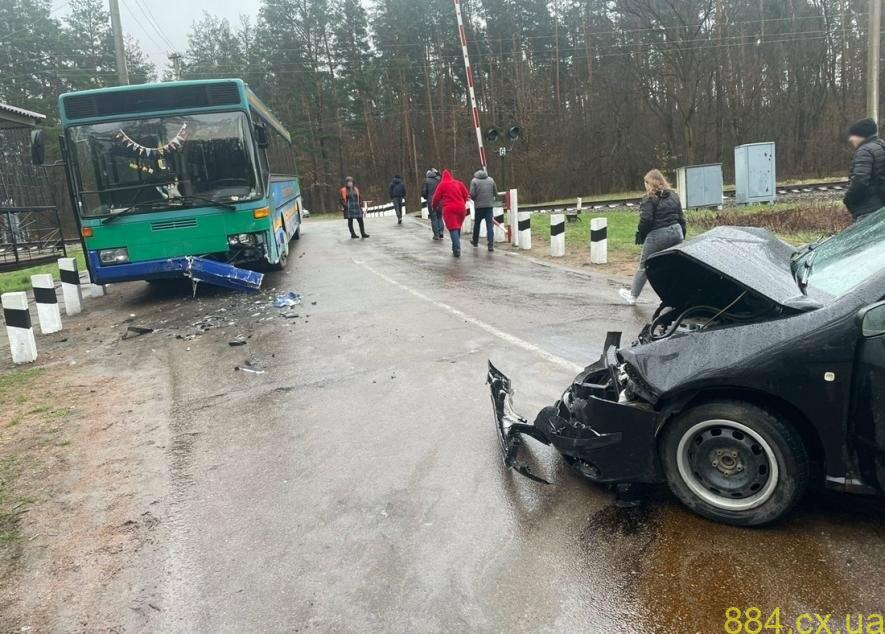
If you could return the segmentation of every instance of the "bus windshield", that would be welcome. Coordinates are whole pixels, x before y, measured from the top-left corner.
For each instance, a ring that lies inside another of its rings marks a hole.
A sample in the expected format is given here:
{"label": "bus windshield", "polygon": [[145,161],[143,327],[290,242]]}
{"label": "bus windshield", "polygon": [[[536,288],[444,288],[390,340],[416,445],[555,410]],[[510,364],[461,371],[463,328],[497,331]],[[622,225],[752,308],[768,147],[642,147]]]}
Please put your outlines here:
{"label": "bus windshield", "polygon": [[68,138],[82,203],[81,214],[88,217],[112,215],[123,212],[148,211],[204,205],[207,200],[227,203],[257,199],[262,195],[248,120],[245,112],[223,112],[136,119],[79,126],[68,129]]}

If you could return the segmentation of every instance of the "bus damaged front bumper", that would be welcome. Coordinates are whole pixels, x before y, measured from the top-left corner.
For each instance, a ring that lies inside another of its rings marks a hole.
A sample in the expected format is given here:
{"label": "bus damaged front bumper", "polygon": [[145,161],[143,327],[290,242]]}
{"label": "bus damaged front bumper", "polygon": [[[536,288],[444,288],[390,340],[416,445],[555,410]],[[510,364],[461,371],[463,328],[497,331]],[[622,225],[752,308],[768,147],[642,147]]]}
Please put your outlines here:
{"label": "bus damaged front bumper", "polygon": [[549,484],[547,480],[535,474],[528,465],[520,460],[519,455],[525,435],[554,448],[581,474],[594,482],[610,484],[633,483],[655,483],[665,481],[659,459],[655,437],[660,415],[644,402],[619,402],[620,393],[617,374],[616,345],[609,345],[610,336],[602,357],[579,374],[554,405],[542,409],[531,424],[512,409],[513,388],[510,379],[489,361],[488,378],[497,431],[505,465],[533,480]]}
{"label": "bus damaged front bumper", "polygon": [[88,251],[89,272],[93,283],[98,284],[120,283],[125,281],[188,278],[195,283],[201,282],[242,291],[253,291],[259,289],[263,280],[263,273],[240,268],[218,261],[195,256],[189,256],[111,265],[102,265],[97,251]]}

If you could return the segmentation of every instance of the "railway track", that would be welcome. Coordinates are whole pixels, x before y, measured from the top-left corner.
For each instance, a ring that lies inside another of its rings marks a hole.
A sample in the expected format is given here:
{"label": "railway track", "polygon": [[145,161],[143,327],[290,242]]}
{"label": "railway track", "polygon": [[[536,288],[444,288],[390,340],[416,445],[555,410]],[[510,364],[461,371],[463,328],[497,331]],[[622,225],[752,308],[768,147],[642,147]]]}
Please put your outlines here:
{"label": "railway track", "polygon": [[[605,200],[596,200],[583,203],[579,211],[575,203],[562,203],[519,206],[520,210],[538,213],[572,213],[591,210],[596,211],[608,208],[637,207],[641,201],[641,197],[622,197]],[[833,181],[805,183],[801,185],[779,185],[776,190],[778,197],[798,197],[828,194],[832,195],[845,190],[848,184],[848,180],[843,181]],[[733,188],[723,191],[723,202],[734,199],[735,193]]]}

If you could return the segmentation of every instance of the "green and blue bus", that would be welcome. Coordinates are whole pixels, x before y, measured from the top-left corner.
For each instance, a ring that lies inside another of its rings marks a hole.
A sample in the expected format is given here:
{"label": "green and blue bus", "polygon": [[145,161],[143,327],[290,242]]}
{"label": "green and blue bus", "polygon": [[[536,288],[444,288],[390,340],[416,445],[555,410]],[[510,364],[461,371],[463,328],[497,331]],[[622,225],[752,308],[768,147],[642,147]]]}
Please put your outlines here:
{"label": "green and blue bus", "polygon": [[63,128],[62,151],[92,283],[101,284],[132,280],[152,280],[187,275],[195,259],[229,271],[231,266],[285,268],[291,240],[300,237],[302,204],[290,134],[241,79],[172,82],[110,88],[61,94],[59,108]]}

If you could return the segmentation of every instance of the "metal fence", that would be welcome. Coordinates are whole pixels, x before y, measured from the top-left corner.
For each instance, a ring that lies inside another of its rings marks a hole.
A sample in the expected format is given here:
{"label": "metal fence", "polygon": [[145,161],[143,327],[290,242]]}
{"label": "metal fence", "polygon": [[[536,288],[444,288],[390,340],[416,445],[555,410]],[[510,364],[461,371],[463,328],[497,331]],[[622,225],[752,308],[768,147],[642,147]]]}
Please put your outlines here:
{"label": "metal fence", "polygon": [[65,238],[58,207],[57,196],[61,193],[51,182],[46,168],[34,166],[30,158],[30,131],[26,128],[0,129],[0,270],[9,270],[51,261],[62,255],[66,255]]}

